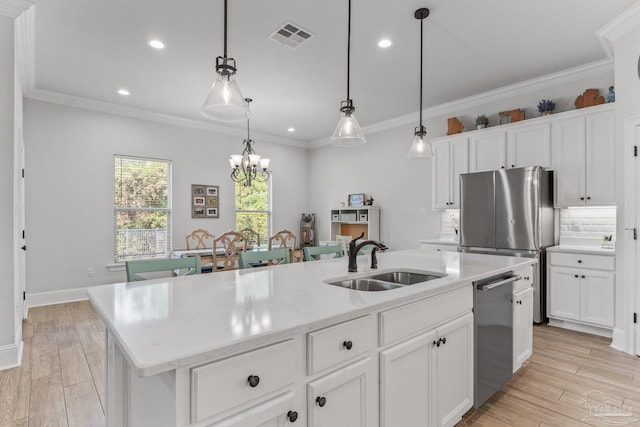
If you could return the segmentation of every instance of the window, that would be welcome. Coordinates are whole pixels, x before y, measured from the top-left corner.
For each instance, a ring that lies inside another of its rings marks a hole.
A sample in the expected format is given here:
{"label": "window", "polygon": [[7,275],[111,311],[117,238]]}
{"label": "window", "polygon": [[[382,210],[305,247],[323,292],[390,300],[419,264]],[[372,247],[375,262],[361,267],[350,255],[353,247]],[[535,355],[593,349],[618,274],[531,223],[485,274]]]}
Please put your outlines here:
{"label": "window", "polygon": [[156,258],[168,258],[171,248],[171,162],[166,160],[159,160],[115,155],[114,160],[114,221],[115,225],[114,250],[115,262],[122,262],[135,259]]}
{"label": "window", "polygon": [[236,230],[241,230],[245,228],[251,228],[259,234],[260,238],[260,243],[266,243],[271,235],[271,178],[266,182],[261,182],[253,181],[251,186],[246,187],[239,181],[235,185]]}

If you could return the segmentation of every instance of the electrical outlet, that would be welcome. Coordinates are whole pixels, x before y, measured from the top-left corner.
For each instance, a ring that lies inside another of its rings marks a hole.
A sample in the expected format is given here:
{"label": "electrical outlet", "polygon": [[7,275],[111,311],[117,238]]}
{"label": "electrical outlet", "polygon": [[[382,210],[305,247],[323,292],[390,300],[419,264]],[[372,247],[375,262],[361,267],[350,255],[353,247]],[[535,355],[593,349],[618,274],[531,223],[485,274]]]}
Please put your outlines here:
{"label": "electrical outlet", "polygon": [[87,276],[90,277],[94,277],[94,272],[93,268],[89,267],[88,269],[87,267]]}
{"label": "electrical outlet", "polygon": [[575,231],[582,231],[582,228],[579,222],[580,221],[574,220],[572,222],[572,230]]}

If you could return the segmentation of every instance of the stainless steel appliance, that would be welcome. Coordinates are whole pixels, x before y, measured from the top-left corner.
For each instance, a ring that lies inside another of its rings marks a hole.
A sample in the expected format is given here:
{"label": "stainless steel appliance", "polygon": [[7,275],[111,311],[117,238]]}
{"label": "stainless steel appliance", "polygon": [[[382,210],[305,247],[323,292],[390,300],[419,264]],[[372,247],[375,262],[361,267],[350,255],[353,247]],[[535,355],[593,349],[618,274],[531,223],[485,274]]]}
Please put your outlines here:
{"label": "stainless steel appliance", "polygon": [[465,174],[460,175],[460,251],[465,252],[472,252],[537,258],[538,262],[534,267],[533,281],[534,293],[534,322],[541,323],[546,321],[545,301],[546,297],[545,248],[554,244],[554,221],[552,172],[536,166]]}
{"label": "stainless steel appliance", "polygon": [[519,276],[510,273],[474,282],[474,319],[475,333],[474,337],[475,357],[474,405],[477,409],[496,392],[502,388],[512,377],[513,359],[513,313],[512,296],[513,282],[519,279]]}

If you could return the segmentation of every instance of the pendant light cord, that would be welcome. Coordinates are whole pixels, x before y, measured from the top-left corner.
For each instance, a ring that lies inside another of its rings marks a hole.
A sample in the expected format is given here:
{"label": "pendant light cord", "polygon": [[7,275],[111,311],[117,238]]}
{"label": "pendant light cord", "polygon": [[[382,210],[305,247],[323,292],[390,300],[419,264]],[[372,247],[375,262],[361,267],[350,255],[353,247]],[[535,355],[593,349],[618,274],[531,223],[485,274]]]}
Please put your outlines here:
{"label": "pendant light cord", "polygon": [[347,56],[347,103],[350,99],[349,92],[350,86],[350,48],[351,26],[351,0],[348,0],[348,33]]}
{"label": "pendant light cord", "polygon": [[421,19],[420,24],[420,39],[421,37],[420,44],[420,103],[419,101],[420,107],[419,115],[420,117],[420,130],[422,131],[423,126],[422,122],[423,106],[422,101],[423,103],[423,19]]}
{"label": "pendant light cord", "polygon": [[224,57],[226,60],[227,56],[227,0],[224,0]]}

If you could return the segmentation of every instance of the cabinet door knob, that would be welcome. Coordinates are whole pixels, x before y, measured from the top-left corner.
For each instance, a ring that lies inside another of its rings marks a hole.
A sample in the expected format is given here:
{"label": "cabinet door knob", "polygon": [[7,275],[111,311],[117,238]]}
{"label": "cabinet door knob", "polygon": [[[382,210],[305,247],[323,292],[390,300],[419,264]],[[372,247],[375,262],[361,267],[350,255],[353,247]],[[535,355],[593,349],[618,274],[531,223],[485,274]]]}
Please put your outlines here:
{"label": "cabinet door knob", "polygon": [[580,276],[576,274],[575,273],[574,277],[577,278]]}
{"label": "cabinet door knob", "polygon": [[441,338],[442,344],[446,344],[446,337],[442,337],[444,338]]}
{"label": "cabinet door knob", "polygon": [[288,420],[292,423],[294,423],[298,418],[298,413],[295,411],[288,411],[287,416]]}
{"label": "cabinet door knob", "polygon": [[343,347],[347,349],[345,350],[351,350],[353,346],[353,345],[352,341],[344,341],[343,343]]}
{"label": "cabinet door knob", "polygon": [[326,403],[326,398],[324,397],[319,396],[316,398],[316,402],[320,407],[324,407]]}
{"label": "cabinet door knob", "polygon": [[589,196],[588,195],[587,200],[591,200],[591,197]]}
{"label": "cabinet door knob", "polygon": [[515,168],[515,165],[513,164],[512,163],[511,168]]}
{"label": "cabinet door knob", "polygon": [[517,300],[516,303],[522,305],[522,300]]}
{"label": "cabinet door knob", "polygon": [[505,166],[501,166],[501,169],[505,169]]}
{"label": "cabinet door knob", "polygon": [[582,263],[582,260],[577,260],[578,263]]}
{"label": "cabinet door knob", "polygon": [[247,380],[251,388],[258,386],[260,380],[258,375],[250,375]]}
{"label": "cabinet door knob", "polygon": [[586,276],[584,275],[582,275],[581,278],[586,278]]}
{"label": "cabinet door knob", "polygon": [[530,279],[530,277],[528,276],[524,276],[524,280],[529,281]]}
{"label": "cabinet door knob", "polygon": [[580,200],[585,200],[585,198],[584,197],[580,197]]}
{"label": "cabinet door knob", "polygon": [[441,342],[440,340],[435,341],[434,339],[433,344],[434,345],[438,347],[440,346]]}

